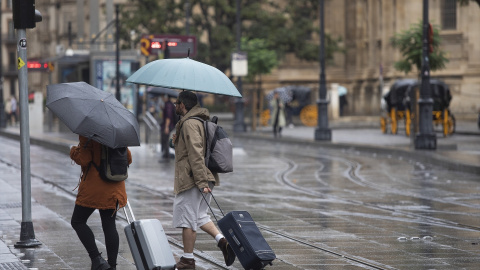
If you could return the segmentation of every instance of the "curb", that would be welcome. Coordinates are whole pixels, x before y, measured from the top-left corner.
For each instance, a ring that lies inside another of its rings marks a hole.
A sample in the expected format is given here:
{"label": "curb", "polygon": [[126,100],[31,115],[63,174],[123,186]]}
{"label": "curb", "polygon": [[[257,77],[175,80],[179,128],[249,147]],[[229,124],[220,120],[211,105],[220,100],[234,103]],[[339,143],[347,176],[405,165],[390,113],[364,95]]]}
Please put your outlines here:
{"label": "curb", "polygon": [[[474,174],[480,174],[480,165],[475,165],[458,162],[442,155],[437,155],[435,150],[422,150],[404,149],[393,147],[383,147],[379,146],[338,143],[315,141],[307,139],[298,139],[290,137],[283,137],[275,140],[276,142],[280,142],[294,144],[308,145],[333,149],[350,149],[372,153],[379,153],[389,155],[405,156],[412,159],[427,163],[433,163],[449,170],[461,171]],[[55,138],[56,141],[50,141],[43,139],[37,138],[30,136],[30,144],[46,147],[50,149],[64,153],[69,153],[71,144],[77,143],[66,139]],[[256,133],[236,133],[230,132],[231,136],[240,138],[261,140],[265,141],[272,142],[272,138],[269,136]],[[15,133],[0,129],[0,136],[4,136],[16,140],[20,140],[20,135]]]}

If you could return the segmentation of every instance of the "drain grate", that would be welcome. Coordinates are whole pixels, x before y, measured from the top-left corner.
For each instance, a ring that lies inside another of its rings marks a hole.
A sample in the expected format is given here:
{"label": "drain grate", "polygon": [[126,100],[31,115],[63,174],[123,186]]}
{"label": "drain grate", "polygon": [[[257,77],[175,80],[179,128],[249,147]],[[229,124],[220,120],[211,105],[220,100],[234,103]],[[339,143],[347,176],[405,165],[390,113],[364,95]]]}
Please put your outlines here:
{"label": "drain grate", "polygon": [[19,262],[14,262],[12,263],[0,263],[0,270],[28,270],[28,268],[23,264]]}
{"label": "drain grate", "polygon": [[22,202],[13,202],[15,203],[0,204],[0,209],[19,208],[23,207],[22,206]]}

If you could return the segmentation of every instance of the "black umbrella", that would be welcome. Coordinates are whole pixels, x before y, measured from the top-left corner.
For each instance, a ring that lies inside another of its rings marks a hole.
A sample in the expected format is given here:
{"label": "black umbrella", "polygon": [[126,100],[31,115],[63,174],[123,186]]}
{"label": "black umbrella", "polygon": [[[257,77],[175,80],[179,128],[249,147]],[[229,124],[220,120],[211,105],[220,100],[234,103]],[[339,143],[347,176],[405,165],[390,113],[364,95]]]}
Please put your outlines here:
{"label": "black umbrella", "polygon": [[134,114],[128,110],[117,100],[113,94],[96,88],[84,82],[75,82],[50,85],[47,86],[47,95],[46,106],[74,133],[87,137],[112,148],[140,145],[139,125]]}
{"label": "black umbrella", "polygon": [[157,95],[167,95],[171,97],[177,98],[179,94],[179,92],[173,89],[161,87],[148,87],[147,90],[148,94]]}

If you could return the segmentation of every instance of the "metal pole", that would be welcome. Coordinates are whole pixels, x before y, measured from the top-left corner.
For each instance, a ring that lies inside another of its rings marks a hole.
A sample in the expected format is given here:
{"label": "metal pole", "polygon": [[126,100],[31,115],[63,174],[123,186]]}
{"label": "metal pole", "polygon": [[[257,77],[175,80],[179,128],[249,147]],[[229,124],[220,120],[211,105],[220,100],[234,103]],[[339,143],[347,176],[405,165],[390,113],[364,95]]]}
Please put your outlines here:
{"label": "metal pole", "polygon": [[318,116],[318,125],[315,131],[315,140],[331,141],[331,131],[328,127],[328,104],[329,102],[326,98],[326,87],[325,64],[325,49],[324,42],[325,44],[324,25],[324,0],[319,0],[320,18],[320,47],[319,51],[320,71],[319,99],[317,100]]}
{"label": "metal pole", "polygon": [[120,61],[119,50],[120,50],[119,45],[119,17],[119,5],[117,5],[115,6],[116,16],[116,99],[121,102],[120,85],[120,69],[119,65]]}
{"label": "metal pole", "polygon": [[[235,104],[236,106],[234,127],[234,132],[246,132],[246,126],[244,120],[244,98],[237,98]],[[236,0],[236,31],[237,47],[237,51],[240,52],[241,50],[241,35],[240,4],[240,0]],[[237,86],[238,90],[242,95],[242,78],[239,76],[237,79]]]}
{"label": "metal pole", "polygon": [[422,80],[420,92],[420,99],[418,100],[419,110],[419,132],[416,136],[415,141],[415,149],[428,149],[432,150],[436,149],[436,135],[433,131],[432,113],[433,107],[433,99],[431,98],[430,79],[430,73],[428,49],[429,48],[428,33],[429,24],[428,13],[428,0],[423,0],[423,30],[422,67],[421,74]]}
{"label": "metal pole", "polygon": [[185,3],[186,17],[185,25],[186,35],[188,36],[190,33],[190,27],[189,23],[190,19],[190,0],[187,0],[186,5]]}
{"label": "metal pole", "polygon": [[21,247],[32,247],[40,245],[42,244],[35,239],[31,210],[31,184],[30,161],[29,119],[28,96],[28,73],[26,62],[27,64],[27,48],[26,29],[17,29],[18,41],[17,45],[18,55],[18,65],[19,97],[20,119],[20,137],[21,159],[21,180],[22,202],[22,219],[21,226],[20,241],[14,245],[16,248]]}
{"label": "metal pole", "polygon": [[2,41],[2,34],[3,34],[1,30],[2,28],[2,1],[0,0],[0,128],[6,128],[7,124],[5,111],[5,107],[3,89],[3,65],[2,50],[3,46]]}

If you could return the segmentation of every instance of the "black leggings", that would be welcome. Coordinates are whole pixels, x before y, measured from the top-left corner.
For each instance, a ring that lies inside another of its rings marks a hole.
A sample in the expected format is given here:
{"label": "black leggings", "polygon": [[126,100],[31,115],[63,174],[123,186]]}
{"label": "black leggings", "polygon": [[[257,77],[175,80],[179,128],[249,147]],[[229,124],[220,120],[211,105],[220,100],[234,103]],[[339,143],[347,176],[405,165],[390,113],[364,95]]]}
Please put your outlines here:
{"label": "black leggings", "polygon": [[[95,210],[94,208],[90,208],[77,205],[75,206],[71,221],[71,225],[76,232],[79,238],[86,249],[91,259],[97,257],[100,253],[95,242],[95,238],[93,232],[87,224],[87,221],[90,216]],[[104,234],[107,253],[108,258],[108,262],[111,267],[115,267],[119,248],[119,237],[115,223],[116,213],[114,209],[110,209],[108,210],[99,210]]]}

